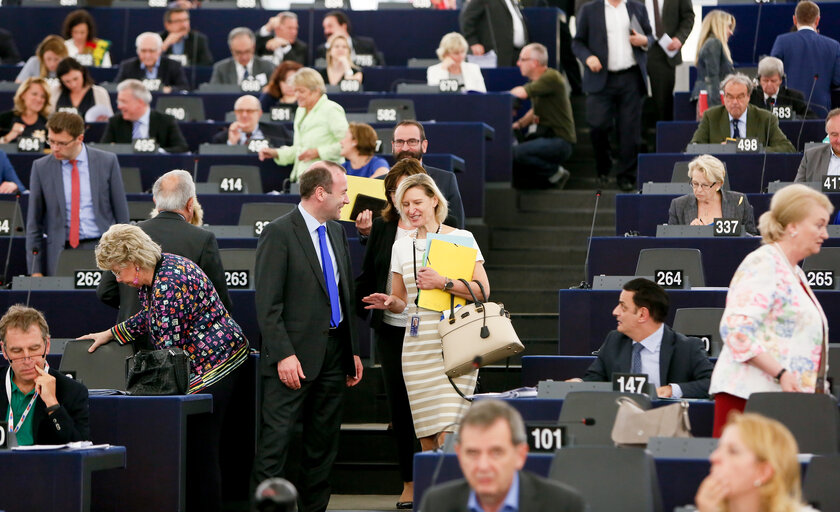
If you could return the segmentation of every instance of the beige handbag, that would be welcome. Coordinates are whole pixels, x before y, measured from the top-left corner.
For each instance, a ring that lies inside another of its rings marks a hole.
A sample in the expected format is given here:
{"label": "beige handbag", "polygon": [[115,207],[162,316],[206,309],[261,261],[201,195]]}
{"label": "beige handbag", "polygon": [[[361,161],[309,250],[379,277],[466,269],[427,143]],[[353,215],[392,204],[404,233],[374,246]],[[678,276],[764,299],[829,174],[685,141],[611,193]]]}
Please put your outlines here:
{"label": "beige handbag", "polygon": [[[490,364],[522,352],[524,348],[512,325],[509,314],[502,303],[486,302],[486,294],[480,282],[474,281],[478,284],[485,302],[480,301],[470,291],[474,302],[454,310],[454,296],[451,300],[450,316],[439,323],[438,328],[441,339],[445,373],[451,379],[470,372],[479,367]],[[458,280],[464,283],[470,290],[469,283],[463,279]]]}
{"label": "beige handbag", "polygon": [[644,410],[634,401],[628,397],[624,396],[617,398],[618,408],[611,436],[616,445],[646,445],[650,437],[675,437],[680,438],[691,437],[691,430],[688,412],[689,405],[687,401],[682,401],[666,406]]}

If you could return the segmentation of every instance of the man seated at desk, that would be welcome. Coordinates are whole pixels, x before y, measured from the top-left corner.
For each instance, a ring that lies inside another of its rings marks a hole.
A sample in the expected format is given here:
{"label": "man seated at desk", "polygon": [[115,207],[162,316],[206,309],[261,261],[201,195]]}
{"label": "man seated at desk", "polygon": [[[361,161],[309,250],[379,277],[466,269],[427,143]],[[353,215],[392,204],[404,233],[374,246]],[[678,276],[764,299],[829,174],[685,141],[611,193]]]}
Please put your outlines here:
{"label": "man seated at desk", "polygon": [[136,37],[135,42],[137,57],[127,59],[122,62],[115,80],[118,83],[130,78],[147,81],[149,88],[155,91],[159,90],[167,94],[175,90],[188,90],[189,86],[183,67],[179,62],[164,55],[162,51],[163,39],[155,32],[145,32]]}
{"label": "man seated at desk", "polygon": [[49,444],[63,444],[90,439],[88,393],[86,386],[60,374],[45,362],[50,348],[49,328],[42,313],[36,309],[18,304],[10,307],[0,320],[0,343],[5,358],[9,363],[9,367],[3,370],[6,391],[0,395],[0,411],[9,423],[8,430],[14,433],[18,445]]}
{"label": "man seated at desk", "polygon": [[785,78],[784,65],[780,59],[767,56],[759,61],[757,70],[759,83],[759,87],[754,88],[750,99],[750,103],[760,108],[773,112],[774,108],[781,109],[777,115],[780,119],[792,119],[794,115],[800,118],[817,118],[809,108],[803,92],[784,86],[783,82]]}
{"label": "man seated at desk", "polygon": [[243,145],[248,146],[253,140],[263,140],[267,142],[266,146],[277,147],[292,144],[292,137],[282,124],[269,123],[261,122],[262,108],[259,100],[254,95],[243,95],[237,99],[234,105],[234,113],[237,119],[226,128],[213,136],[212,144]]}
{"label": "man seated at desk", "polygon": [[825,128],[829,144],[811,148],[805,151],[794,181],[799,182],[818,182],[826,175],[840,175],[840,108],[835,108],[827,114]]}
{"label": "man seated at desk", "polygon": [[480,510],[487,511],[527,511],[582,512],[588,509],[586,503],[577,491],[559,482],[549,480],[522,470],[528,454],[528,445],[524,422],[518,411],[506,403],[496,400],[482,400],[474,403],[461,420],[455,449],[460,466],[465,478],[433,487],[426,492],[420,510],[426,512],[464,512]]}
{"label": "man seated at desk", "polygon": [[750,104],[750,97],[753,87],[752,79],[741,73],[726,75],[722,83],[724,94],[724,104],[709,109],[704,113],[701,121],[691,140],[691,143],[707,144],[726,143],[727,139],[735,139],[748,138],[757,140],[767,152],[792,153],[796,152],[795,148],[780,129],[778,119],[770,112]]}
{"label": "man seated at desk", "polygon": [[655,385],[659,398],[708,398],[708,392],[713,366],[703,349],[699,339],[676,333],[664,323],[669,307],[669,299],[665,290],[653,282],[643,278],[637,278],[626,283],[621,291],[618,304],[612,312],[617,321],[617,328],[608,334],[606,340],[599,350],[596,359],[590,366],[582,379],[569,379],[575,381],[607,382],[611,380],[613,373],[648,374],[649,382]]}

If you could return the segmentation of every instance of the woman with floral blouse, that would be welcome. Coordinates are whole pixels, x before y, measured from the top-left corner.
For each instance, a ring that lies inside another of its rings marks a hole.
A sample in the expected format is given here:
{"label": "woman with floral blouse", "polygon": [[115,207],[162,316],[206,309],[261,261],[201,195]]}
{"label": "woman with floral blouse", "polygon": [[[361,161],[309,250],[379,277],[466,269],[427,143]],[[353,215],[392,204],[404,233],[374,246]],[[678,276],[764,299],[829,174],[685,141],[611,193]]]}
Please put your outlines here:
{"label": "woman with floral blouse", "polygon": [[93,340],[90,352],[115,338],[119,344],[129,343],[141,334],[148,334],[151,342],[158,349],[177,347],[183,349],[190,361],[190,373],[188,393],[208,393],[213,395],[213,411],[200,425],[201,433],[192,432],[208,441],[204,446],[201,463],[209,467],[216,482],[208,482],[207,506],[201,510],[217,509],[221,499],[220,495],[213,497],[212,493],[220,493],[218,451],[220,435],[226,409],[232,398],[236,381],[236,371],[248,358],[248,342],[240,328],[225,308],[211,282],[198,265],[183,257],[162,252],[160,246],[137,226],[116,223],[102,236],[96,248],[96,257],[98,268],[113,272],[118,282],[137,288],[141,303],[141,310],[132,317],[108,330],[80,337]]}
{"label": "woman with floral blouse", "polygon": [[826,392],[825,378],[828,362],[827,342],[828,338],[826,317],[798,263],[807,257],[818,253],[828,236],[827,227],[833,206],[824,194],[800,184],[784,187],[773,196],[770,207],[759,219],[759,230],[763,239],[763,245],[748,255],[737,269],[730,284],[720,328],[724,346],[712,374],[710,391],[715,400],[714,437],[719,437],[730,410],[736,409],[742,411],[751,392]]}

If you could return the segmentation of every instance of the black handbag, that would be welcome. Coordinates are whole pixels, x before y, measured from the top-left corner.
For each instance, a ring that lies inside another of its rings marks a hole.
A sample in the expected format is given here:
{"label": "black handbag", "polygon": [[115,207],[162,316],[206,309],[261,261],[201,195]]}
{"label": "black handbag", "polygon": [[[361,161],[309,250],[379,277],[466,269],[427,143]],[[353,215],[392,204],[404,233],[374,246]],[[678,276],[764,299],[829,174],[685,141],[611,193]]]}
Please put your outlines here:
{"label": "black handbag", "polygon": [[186,394],[189,381],[189,361],[187,355],[181,348],[172,348],[152,351],[142,350],[127,359],[127,381],[126,388],[129,394],[149,396]]}

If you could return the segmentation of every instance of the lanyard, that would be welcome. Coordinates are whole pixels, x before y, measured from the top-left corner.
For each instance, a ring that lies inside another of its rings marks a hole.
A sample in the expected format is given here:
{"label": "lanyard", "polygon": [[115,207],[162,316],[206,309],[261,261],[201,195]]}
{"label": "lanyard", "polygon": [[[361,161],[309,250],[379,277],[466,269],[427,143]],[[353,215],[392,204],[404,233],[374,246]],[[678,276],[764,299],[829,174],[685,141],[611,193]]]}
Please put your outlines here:
{"label": "lanyard", "polygon": [[[9,431],[16,433],[19,431],[25,421],[35,402],[38,397],[38,392],[36,391],[23,413],[19,421],[15,427],[14,422],[14,418],[11,404],[12,400],[11,383],[11,366],[7,369],[5,382],[6,392],[9,404],[8,423]],[[45,361],[45,371],[49,371],[49,366]]]}
{"label": "lanyard", "polygon": [[[417,274],[416,253],[417,249],[416,245],[417,235],[419,230],[416,230],[412,236],[412,245],[413,265],[413,269],[415,281],[415,286],[417,289],[417,293],[414,300],[415,306],[419,306],[419,294],[420,290],[418,285],[417,287]],[[436,234],[440,233],[442,224],[439,224],[436,232],[434,233]],[[428,246],[428,237],[427,240],[427,248]]]}

